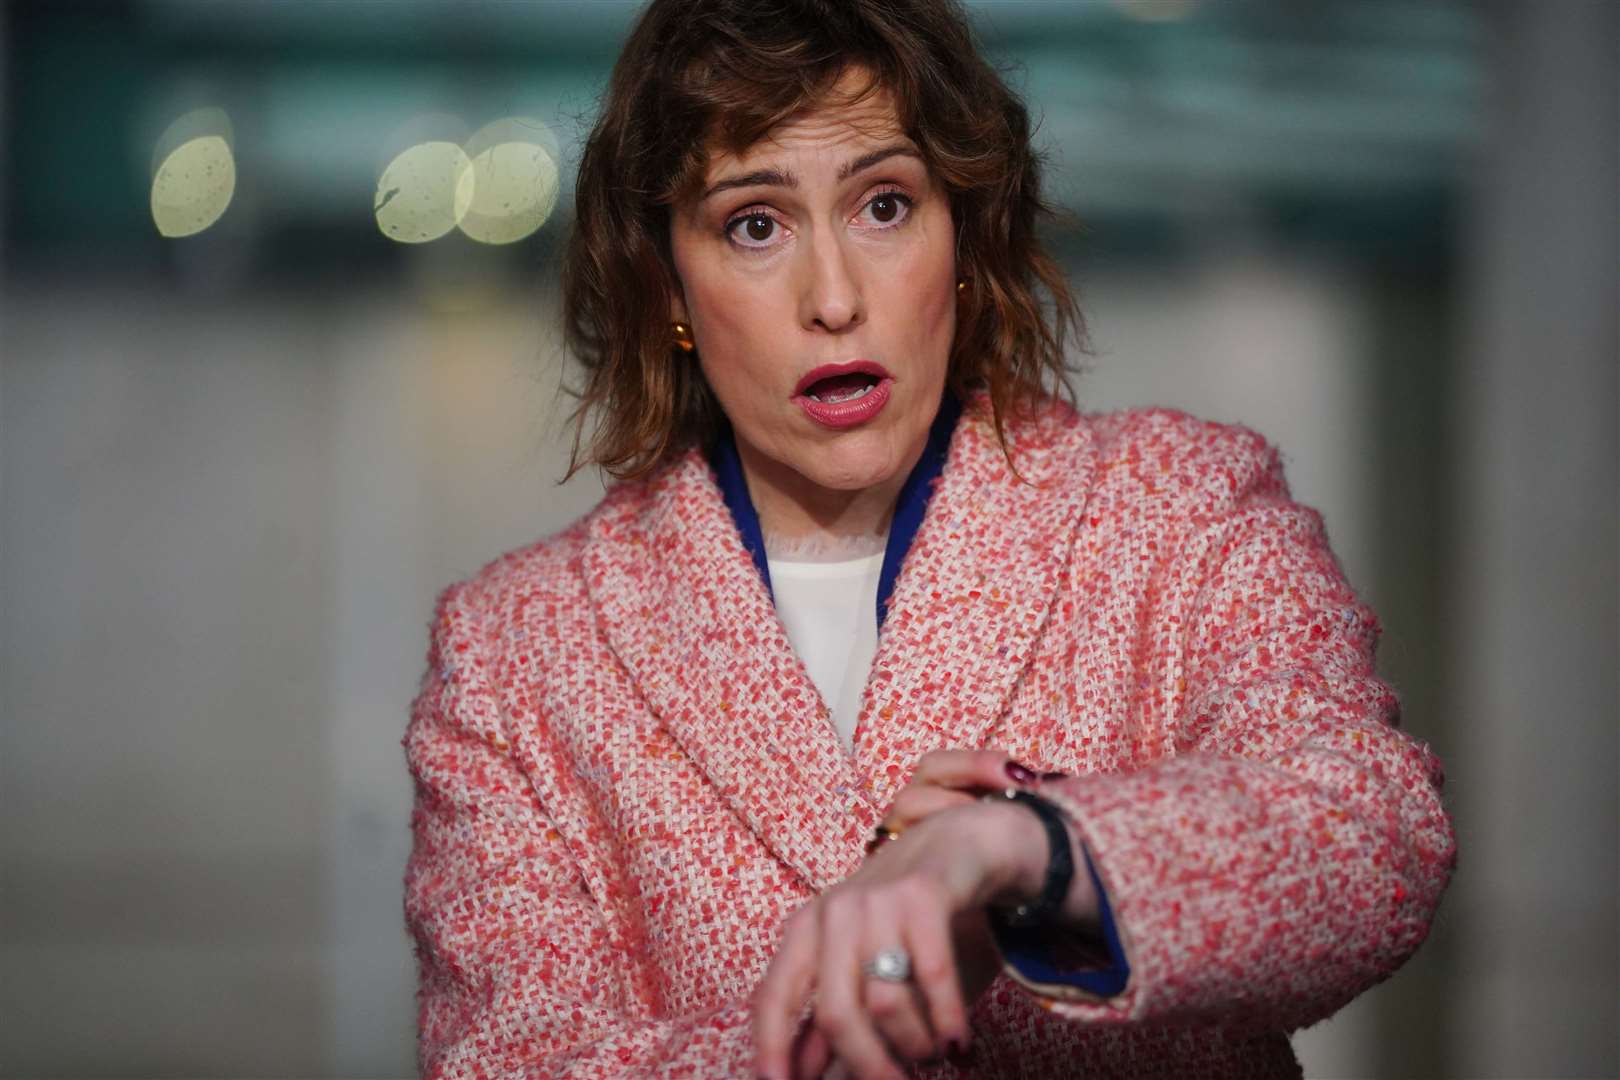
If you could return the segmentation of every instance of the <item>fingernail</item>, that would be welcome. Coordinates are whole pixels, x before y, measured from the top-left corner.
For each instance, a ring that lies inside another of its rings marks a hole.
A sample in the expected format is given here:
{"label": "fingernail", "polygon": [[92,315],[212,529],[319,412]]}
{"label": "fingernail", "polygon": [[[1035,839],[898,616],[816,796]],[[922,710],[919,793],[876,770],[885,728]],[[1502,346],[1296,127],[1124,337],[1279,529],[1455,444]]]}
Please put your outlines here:
{"label": "fingernail", "polygon": [[1034,772],[1021,764],[1009,761],[1005,768],[1007,775],[1017,784],[1027,784],[1035,782],[1037,778]]}
{"label": "fingernail", "polygon": [[961,1037],[955,1037],[947,1040],[947,1055],[951,1058],[961,1058],[966,1056],[968,1048],[966,1040]]}
{"label": "fingernail", "polygon": [[1066,778],[1069,774],[1062,772],[1046,772],[1039,775],[1039,779],[1043,781],[1047,781]]}

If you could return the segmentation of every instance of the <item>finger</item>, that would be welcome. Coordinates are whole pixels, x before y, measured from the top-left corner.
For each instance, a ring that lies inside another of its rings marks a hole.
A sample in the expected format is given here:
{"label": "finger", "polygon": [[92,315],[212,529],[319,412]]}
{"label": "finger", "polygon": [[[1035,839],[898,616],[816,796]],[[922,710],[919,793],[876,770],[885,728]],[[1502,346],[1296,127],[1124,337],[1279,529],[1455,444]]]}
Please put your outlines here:
{"label": "finger", "polygon": [[886,812],[883,823],[889,829],[898,833],[931,815],[963,804],[987,791],[1004,788],[1011,784],[1025,785],[1038,782],[1037,775],[1016,762],[1000,750],[939,750],[923,755],[909,782]]}
{"label": "finger", "polygon": [[819,930],[818,912],[814,902],[788,920],[781,943],[756,993],[753,1008],[753,1036],[755,1048],[755,1072],[761,1076],[786,1077],[790,1066],[790,1052],[801,1009],[815,983]]}
{"label": "finger", "polygon": [[911,982],[898,983],[868,976],[865,981],[864,996],[866,1008],[873,1025],[893,1056],[903,1061],[918,1061],[937,1056],[943,1048],[928,1022],[925,1001]]}
{"label": "finger", "polygon": [[805,1024],[795,1041],[793,1052],[793,1070],[791,1075],[797,1080],[816,1080],[824,1075],[833,1059],[831,1047],[826,1037],[814,1024]]}
{"label": "finger", "polygon": [[862,965],[869,949],[872,953],[899,943],[870,944],[865,932],[869,913],[868,895],[834,891],[823,896],[823,929],[817,978],[817,999],[813,1023],[825,1034],[833,1052],[856,1076],[900,1080],[903,1075],[867,1015]]}
{"label": "finger", "polygon": [[[863,989],[865,1007],[873,1025],[894,1056],[904,1061],[916,1061],[936,1056],[943,1050],[928,1021],[926,1003],[912,980],[898,982],[865,975]],[[915,965],[915,958],[909,933],[909,920],[912,914],[910,896],[923,893],[903,885],[889,887],[874,895],[868,903],[865,927],[866,950],[862,954],[863,961],[871,961],[881,949],[902,949]]]}
{"label": "finger", "polygon": [[873,1024],[892,1059],[901,1062],[918,1062],[940,1057],[944,1048],[928,1022],[926,1004],[917,989],[909,983],[894,983],[868,977],[866,984],[866,1005]]}
{"label": "finger", "polygon": [[1037,774],[1012,759],[1005,751],[990,749],[933,751],[924,755],[911,779],[912,784],[920,782],[955,789],[990,789],[1004,787],[1011,783],[1030,783]]}
{"label": "finger", "polygon": [[978,796],[974,792],[945,788],[926,783],[922,784],[913,783],[905,788],[890,806],[883,820],[885,827],[897,833],[933,814],[974,800]]}
{"label": "finger", "polygon": [[937,1052],[944,1053],[952,1046],[963,1047],[967,1046],[969,1029],[965,1002],[959,974],[950,914],[942,897],[926,892],[920,892],[909,906],[906,923],[908,942],[913,962],[913,976],[918,995],[925,1007],[929,1027],[935,1036]]}

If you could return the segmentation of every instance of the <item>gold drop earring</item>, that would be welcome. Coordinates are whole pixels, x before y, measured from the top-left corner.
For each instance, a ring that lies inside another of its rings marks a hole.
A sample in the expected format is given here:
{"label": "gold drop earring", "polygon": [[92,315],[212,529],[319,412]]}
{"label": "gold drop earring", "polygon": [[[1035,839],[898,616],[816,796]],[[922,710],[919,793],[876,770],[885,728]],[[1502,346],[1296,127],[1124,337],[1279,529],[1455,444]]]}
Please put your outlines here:
{"label": "gold drop earring", "polygon": [[690,328],[687,324],[678,321],[672,323],[672,335],[674,347],[684,353],[692,353],[695,349],[695,345]]}

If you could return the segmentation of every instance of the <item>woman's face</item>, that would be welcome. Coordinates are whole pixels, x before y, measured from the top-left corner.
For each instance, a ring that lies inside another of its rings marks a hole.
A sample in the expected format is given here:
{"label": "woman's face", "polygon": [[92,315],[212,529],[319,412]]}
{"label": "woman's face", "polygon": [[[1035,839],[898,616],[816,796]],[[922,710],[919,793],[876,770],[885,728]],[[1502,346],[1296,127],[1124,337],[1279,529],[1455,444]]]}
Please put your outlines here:
{"label": "woman's face", "polygon": [[765,484],[808,507],[836,492],[855,492],[903,479],[920,454],[942,393],[956,323],[955,236],[947,192],[937,184],[897,120],[891,96],[879,91],[851,104],[847,92],[863,82],[846,75],[830,103],[783,124],[741,155],[713,152],[701,191],[671,211],[671,242],[680,291],[671,315],[692,328],[702,372],[731,422],[751,485]]}

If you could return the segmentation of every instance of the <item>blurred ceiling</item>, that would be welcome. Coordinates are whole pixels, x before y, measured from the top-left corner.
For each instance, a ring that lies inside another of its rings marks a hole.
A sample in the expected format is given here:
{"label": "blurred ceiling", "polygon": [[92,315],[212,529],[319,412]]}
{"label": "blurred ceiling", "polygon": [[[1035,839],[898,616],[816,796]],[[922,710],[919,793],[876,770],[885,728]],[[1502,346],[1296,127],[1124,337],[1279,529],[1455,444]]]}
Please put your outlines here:
{"label": "blurred ceiling", "polygon": [[[501,117],[533,117],[551,128],[560,161],[559,212],[519,249],[548,248],[567,220],[575,152],[616,49],[639,5],[611,0],[470,3],[451,0],[145,0],[67,4],[13,0],[4,7],[3,198],[6,265],[65,265],[93,254],[95,265],[125,267],[164,262],[166,247],[231,247],[248,276],[342,271],[401,258],[372,216],[382,172],[411,139],[460,140]],[[1422,250],[1443,242],[1446,213],[1465,182],[1482,133],[1484,27],[1476,6],[1444,0],[1124,0],[981,0],[968,4],[986,46],[1030,101],[1050,165],[1049,194],[1097,233],[1118,229],[1144,242],[1232,221],[1310,236],[1355,252]],[[203,108],[228,116],[236,188],[217,224],[186,240],[160,237],[150,207],[159,149],[175,120]]]}

